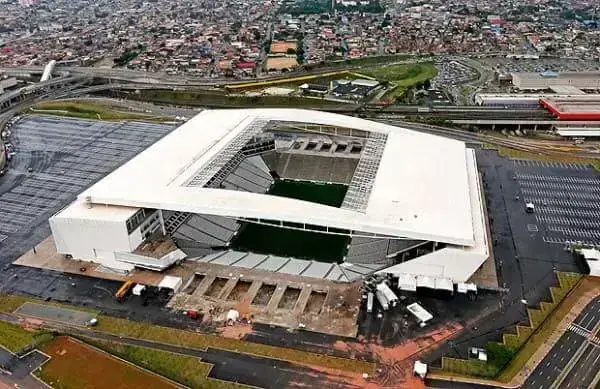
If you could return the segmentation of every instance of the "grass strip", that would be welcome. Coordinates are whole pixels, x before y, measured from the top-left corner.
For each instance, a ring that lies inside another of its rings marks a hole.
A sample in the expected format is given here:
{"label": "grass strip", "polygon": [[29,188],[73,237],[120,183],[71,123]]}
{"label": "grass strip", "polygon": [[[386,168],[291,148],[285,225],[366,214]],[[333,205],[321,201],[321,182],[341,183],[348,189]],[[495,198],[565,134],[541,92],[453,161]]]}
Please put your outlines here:
{"label": "grass strip", "polygon": [[400,64],[385,66],[363,69],[359,72],[369,77],[376,79],[381,82],[389,82],[391,85],[382,97],[381,100],[393,100],[402,96],[412,87],[418,84],[435,77],[439,71],[433,63],[414,63],[412,64]]}
{"label": "grass strip", "polygon": [[159,122],[171,120],[169,118],[139,113],[118,111],[102,105],[96,104],[71,101],[52,101],[40,103],[26,110],[27,113],[69,117],[96,120],[112,121],[129,120],[155,121]]}
{"label": "grass strip", "polygon": [[226,85],[226,89],[233,90],[241,90],[268,87],[278,85],[276,86],[295,84],[301,85],[300,84],[308,82],[313,82],[318,79],[334,77],[343,77],[349,72],[345,70],[336,71],[314,75],[295,76],[273,80],[255,81],[246,83]]}
{"label": "grass strip", "polygon": [[[210,347],[220,349],[254,355],[308,365],[312,365],[358,373],[365,373],[372,374],[376,365],[370,362],[346,358],[335,357],[287,348],[271,346],[257,343],[176,329],[107,316],[100,316],[97,330],[103,332],[129,337],[137,338],[185,347],[189,347],[204,350]],[[98,311],[88,308],[74,307],[64,304],[45,302],[34,298],[15,295],[1,295],[0,300],[0,311],[9,313],[13,312],[25,302],[33,302],[43,304],[51,304],[67,308],[97,313]]]}
{"label": "grass strip", "polygon": [[503,146],[488,146],[488,148],[496,149],[501,156],[516,159],[522,159],[549,162],[557,162],[581,164],[588,164],[598,171],[600,171],[600,159],[588,158],[584,158],[573,156],[553,154],[542,154],[518,150]]}
{"label": "grass strip", "polygon": [[99,310],[87,307],[75,306],[52,301],[45,301],[33,297],[18,295],[0,294],[0,312],[10,313],[14,312],[25,303],[28,302],[39,304],[50,305],[59,307],[69,309],[98,314]]}
{"label": "grass strip", "polygon": [[[184,91],[162,90],[141,90],[139,94],[135,94],[127,95],[127,97],[134,100],[149,101],[169,104],[193,106],[220,107],[253,108],[284,107],[317,109],[322,108],[352,106],[352,104],[338,102],[319,98],[315,98],[291,96],[261,96],[227,95],[223,92],[213,91]],[[258,85],[246,85],[245,88],[250,89],[258,87]]]}
{"label": "grass strip", "polygon": [[104,316],[99,319],[97,330],[121,336],[137,338],[185,347],[195,348],[202,350],[213,348],[248,354],[287,361],[301,364],[318,366],[335,369],[348,371],[361,374],[365,373],[372,374],[374,370],[374,364],[369,362],[351,359],[335,357],[298,350],[287,348],[279,347],[210,335],[197,333],[122,319]]}
{"label": "grass strip", "polygon": [[570,295],[563,299],[553,311],[540,326],[536,329],[516,355],[498,377],[498,380],[502,382],[508,382],[513,379],[537,350],[545,343],[561,321],[569,312],[579,299],[586,293],[592,290],[600,287],[600,280],[587,277],[585,277],[577,286]]}
{"label": "grass strip", "polygon": [[84,338],[86,342],[111,354],[147,369],[174,381],[194,389],[236,389],[249,388],[249,386],[207,377],[214,365],[204,362],[199,358],[167,352],[167,351],[158,350],[106,341],[92,340]]}
{"label": "grass strip", "polygon": [[360,73],[378,80],[379,81],[393,82],[397,85],[408,87],[436,76],[438,71],[433,63],[413,63],[411,64],[400,64],[385,66],[362,69],[361,68]]}
{"label": "grass strip", "polygon": [[12,324],[0,321],[0,345],[14,353],[19,353],[27,347],[31,345],[36,345],[46,341],[52,338],[52,334],[42,331],[28,331],[17,325]]}

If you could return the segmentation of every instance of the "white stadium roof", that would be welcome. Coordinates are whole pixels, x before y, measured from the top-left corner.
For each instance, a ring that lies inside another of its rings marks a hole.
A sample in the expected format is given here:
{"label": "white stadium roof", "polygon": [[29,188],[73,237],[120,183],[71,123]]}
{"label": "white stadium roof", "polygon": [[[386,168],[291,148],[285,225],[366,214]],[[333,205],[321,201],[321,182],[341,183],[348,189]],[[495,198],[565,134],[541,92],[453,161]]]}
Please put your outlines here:
{"label": "white stadium roof", "polygon": [[[232,217],[257,218],[303,223],[424,240],[429,240],[464,246],[476,246],[476,228],[473,223],[474,217],[468,165],[474,162],[463,142],[343,115],[296,109],[241,109],[237,110],[208,110],[199,114],[78,196],[79,207],[75,203],[64,211],[82,218],[94,218],[99,207],[82,207],[81,202],[139,208],[152,208]],[[228,146],[251,128],[271,121],[305,123],[342,127],[383,134],[387,136],[384,148],[364,211],[332,207],[293,199],[261,194],[188,185],[191,179],[210,168],[210,162],[224,154]]]}

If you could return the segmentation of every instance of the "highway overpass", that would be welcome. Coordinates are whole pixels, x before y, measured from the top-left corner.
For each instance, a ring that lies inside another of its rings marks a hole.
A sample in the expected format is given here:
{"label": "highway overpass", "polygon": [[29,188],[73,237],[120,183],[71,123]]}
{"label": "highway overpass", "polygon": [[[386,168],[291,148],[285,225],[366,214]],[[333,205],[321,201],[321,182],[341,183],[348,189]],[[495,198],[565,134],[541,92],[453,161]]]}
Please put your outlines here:
{"label": "highway overpass", "polygon": [[0,95],[0,112],[9,109],[13,106],[31,97],[43,94],[55,90],[60,89],[66,86],[71,86],[86,80],[86,78],[82,76],[72,76],[68,77],[61,77],[38,83],[29,85]]}

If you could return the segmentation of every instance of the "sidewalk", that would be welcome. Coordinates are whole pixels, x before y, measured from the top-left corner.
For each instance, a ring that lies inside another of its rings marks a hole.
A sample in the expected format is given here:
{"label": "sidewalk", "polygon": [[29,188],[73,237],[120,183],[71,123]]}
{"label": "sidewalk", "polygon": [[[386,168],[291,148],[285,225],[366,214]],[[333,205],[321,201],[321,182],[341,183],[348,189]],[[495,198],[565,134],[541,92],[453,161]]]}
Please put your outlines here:
{"label": "sidewalk", "polygon": [[[600,278],[594,277],[592,278],[584,278],[572,293],[579,289],[588,289],[579,297],[570,310],[561,320],[542,346],[536,350],[518,373],[507,383],[496,381],[476,378],[460,377],[455,377],[432,373],[427,375],[427,378],[452,382],[460,382],[481,385],[487,385],[502,388],[512,389],[521,387],[525,382],[529,376],[554,346],[570,325],[590,302],[600,294]],[[570,297],[568,294],[563,302],[567,301]]]}
{"label": "sidewalk", "polygon": [[[580,296],[569,312],[565,315],[554,331],[550,335],[548,339],[532,356],[517,375],[512,379],[508,385],[512,387],[523,385],[526,380],[550,351],[569,327],[583,310],[596,296],[600,295],[600,289],[596,288],[592,288]],[[584,279],[581,283],[592,282],[591,280]],[[565,299],[568,299],[568,295]]]}

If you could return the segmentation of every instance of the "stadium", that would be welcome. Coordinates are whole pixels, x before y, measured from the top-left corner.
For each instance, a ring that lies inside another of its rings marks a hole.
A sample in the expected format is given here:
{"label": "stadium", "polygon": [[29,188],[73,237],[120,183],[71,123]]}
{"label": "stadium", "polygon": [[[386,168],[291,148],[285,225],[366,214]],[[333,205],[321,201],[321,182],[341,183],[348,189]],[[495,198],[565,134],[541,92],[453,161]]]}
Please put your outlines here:
{"label": "stadium", "polygon": [[490,256],[488,233],[481,183],[473,150],[462,142],[358,118],[323,112],[295,109],[204,110],[79,195],[76,200],[49,219],[56,249],[64,258],[95,263],[105,270],[125,274],[141,269],[164,274],[185,262],[205,269],[210,266],[232,270],[257,271],[336,283],[350,283],[375,273],[388,273],[398,277],[400,286],[408,291],[418,288],[447,289],[458,283],[473,282],[473,277]]}

